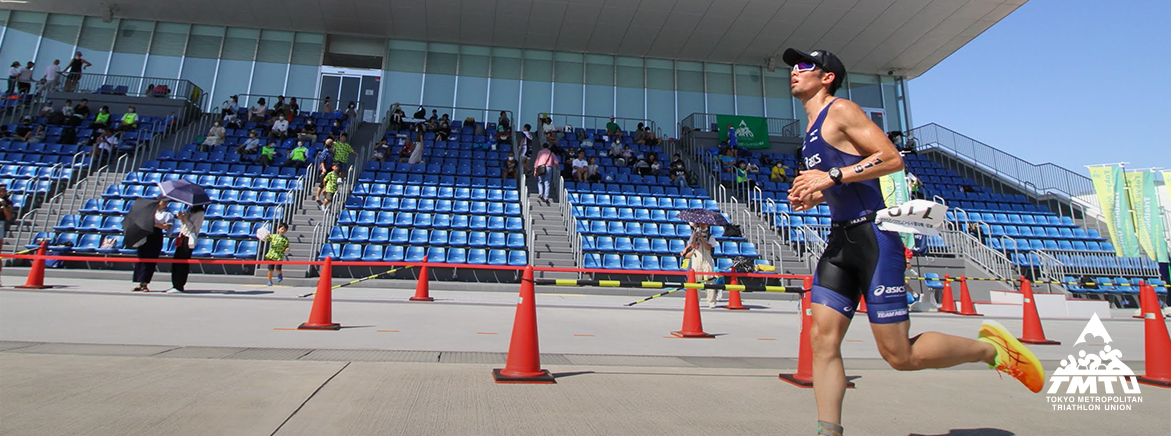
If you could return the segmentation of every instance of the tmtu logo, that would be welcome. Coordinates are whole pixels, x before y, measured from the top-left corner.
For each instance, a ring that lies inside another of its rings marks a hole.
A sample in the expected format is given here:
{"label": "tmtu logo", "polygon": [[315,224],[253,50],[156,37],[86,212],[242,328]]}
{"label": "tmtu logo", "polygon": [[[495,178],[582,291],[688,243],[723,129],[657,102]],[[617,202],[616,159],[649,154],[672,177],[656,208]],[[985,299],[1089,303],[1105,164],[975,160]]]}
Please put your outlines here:
{"label": "tmtu logo", "polygon": [[[1076,355],[1071,354],[1060,362],[1060,367],[1055,370],[1050,378],[1050,388],[1046,393],[1048,402],[1052,403],[1053,410],[1131,410],[1131,403],[1143,402],[1134,372],[1122,361],[1122,351],[1111,347],[1112,339],[1095,313],[1075,343],[1075,348],[1081,348]],[[1100,344],[1088,342],[1096,337]],[[1096,346],[1102,347],[1095,351]]]}

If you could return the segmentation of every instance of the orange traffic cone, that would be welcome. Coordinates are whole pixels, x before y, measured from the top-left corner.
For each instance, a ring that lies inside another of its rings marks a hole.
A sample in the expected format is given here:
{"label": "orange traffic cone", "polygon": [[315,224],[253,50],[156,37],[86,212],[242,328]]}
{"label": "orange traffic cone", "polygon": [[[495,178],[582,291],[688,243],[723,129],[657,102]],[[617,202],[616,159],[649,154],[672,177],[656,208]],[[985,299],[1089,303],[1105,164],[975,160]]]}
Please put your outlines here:
{"label": "orange traffic cone", "polygon": [[[698,298],[698,289],[688,288],[686,291],[684,317],[681,330],[671,332],[672,335],[682,338],[714,338],[714,336],[703,331]],[[688,270],[687,283],[696,283],[696,278],[694,270]]]}
{"label": "orange traffic cone", "polygon": [[519,300],[515,316],[511,340],[505,368],[501,369],[493,369],[493,376],[496,383],[555,383],[554,377],[546,370],[540,368],[539,353],[539,345],[536,314],[533,267],[529,264],[524,271],[519,293]]}
{"label": "orange traffic cone", "polygon": [[1044,334],[1042,325],[1040,321],[1031,287],[1031,282],[1025,278],[1021,276],[1021,290],[1023,294],[1023,336],[1017,339],[1024,343],[1050,345],[1059,345],[1060,341],[1047,340]]}
{"label": "orange traffic cone", "polygon": [[[729,290],[729,297],[727,307],[728,310],[750,310],[742,305],[740,290]],[[738,282],[735,276],[729,277],[731,285],[738,285]]]}
{"label": "orange traffic cone", "polygon": [[960,284],[961,302],[961,310],[957,314],[968,316],[984,316],[976,312],[973,301],[970,296],[966,276],[961,275],[959,279]]}
{"label": "orange traffic cone", "polygon": [[[796,386],[806,388],[813,388],[812,360],[812,351],[810,335],[813,321],[812,315],[811,292],[805,292],[801,301],[801,306],[802,328],[799,340],[799,345],[798,368],[796,373],[783,373],[779,374],[779,378]],[[847,388],[851,388],[855,387],[854,383],[847,381]]]}
{"label": "orange traffic cone", "polygon": [[434,300],[433,298],[429,297],[429,270],[427,265],[428,259],[426,255],[423,259],[419,275],[415,296],[411,297],[408,301],[415,301],[430,302]]}
{"label": "orange traffic cone", "polygon": [[33,262],[31,267],[25,284],[15,288],[23,289],[44,289],[50,287],[44,285],[45,259],[42,257],[46,255],[47,241],[42,240],[35,255],[36,257]]}
{"label": "orange traffic cone", "polygon": [[311,311],[308,321],[302,324],[297,328],[300,330],[340,330],[340,324],[332,322],[332,303],[331,288],[332,282],[331,278],[332,272],[332,257],[327,257],[324,261],[320,272],[320,276]]}
{"label": "orange traffic cone", "polygon": [[1171,388],[1171,340],[1160,307],[1157,294],[1151,285],[1143,285],[1140,291],[1140,304],[1143,314],[1145,330],[1145,354],[1146,374],[1138,377],[1140,383],[1156,386]]}
{"label": "orange traffic cone", "polygon": [[868,311],[865,300],[865,295],[862,295],[859,302],[858,309],[857,307],[856,313],[868,313]]}
{"label": "orange traffic cone", "polygon": [[946,273],[943,282],[943,287],[941,307],[940,306],[939,312],[948,313],[957,313],[954,298],[952,291],[950,275]]}

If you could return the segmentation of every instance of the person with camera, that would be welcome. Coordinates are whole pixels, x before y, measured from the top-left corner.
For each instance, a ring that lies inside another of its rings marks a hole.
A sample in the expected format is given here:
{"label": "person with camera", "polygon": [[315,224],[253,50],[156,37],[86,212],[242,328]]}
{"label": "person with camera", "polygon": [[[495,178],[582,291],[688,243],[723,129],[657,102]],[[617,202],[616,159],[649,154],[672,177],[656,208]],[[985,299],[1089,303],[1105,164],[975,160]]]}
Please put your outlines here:
{"label": "person with camera", "polygon": [[[714,276],[699,274],[714,271],[714,264],[713,249],[718,243],[712,234],[709,224],[691,223],[692,235],[680,256],[685,259],[689,259],[690,269],[696,272],[696,281],[705,282]],[[709,308],[715,308],[719,297],[719,290],[707,289],[706,296]]]}

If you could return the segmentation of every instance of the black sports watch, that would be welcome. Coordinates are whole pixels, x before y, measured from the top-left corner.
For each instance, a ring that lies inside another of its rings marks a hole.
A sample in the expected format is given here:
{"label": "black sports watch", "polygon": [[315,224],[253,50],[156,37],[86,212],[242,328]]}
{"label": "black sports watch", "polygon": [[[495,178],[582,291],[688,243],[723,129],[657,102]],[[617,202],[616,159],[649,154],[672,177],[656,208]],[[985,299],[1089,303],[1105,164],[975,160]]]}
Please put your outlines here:
{"label": "black sports watch", "polygon": [[842,185],[842,179],[843,175],[840,169],[836,167],[829,169],[828,174],[833,181],[835,185]]}

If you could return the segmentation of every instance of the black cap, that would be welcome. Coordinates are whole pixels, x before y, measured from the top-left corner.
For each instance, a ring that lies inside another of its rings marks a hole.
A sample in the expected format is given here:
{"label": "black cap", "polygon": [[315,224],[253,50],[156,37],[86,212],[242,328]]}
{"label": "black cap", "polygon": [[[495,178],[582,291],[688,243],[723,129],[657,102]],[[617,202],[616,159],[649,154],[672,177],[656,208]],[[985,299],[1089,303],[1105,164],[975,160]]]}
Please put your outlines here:
{"label": "black cap", "polygon": [[846,78],[847,73],[845,67],[837,56],[830,52],[825,50],[815,50],[808,53],[791,48],[788,48],[783,55],[783,61],[790,66],[794,65],[801,61],[810,61],[825,72],[835,73],[835,78],[832,86],[834,90],[840,89]]}

